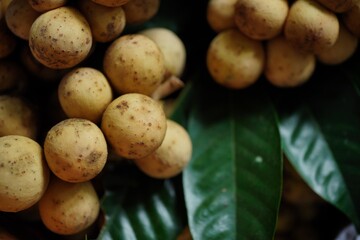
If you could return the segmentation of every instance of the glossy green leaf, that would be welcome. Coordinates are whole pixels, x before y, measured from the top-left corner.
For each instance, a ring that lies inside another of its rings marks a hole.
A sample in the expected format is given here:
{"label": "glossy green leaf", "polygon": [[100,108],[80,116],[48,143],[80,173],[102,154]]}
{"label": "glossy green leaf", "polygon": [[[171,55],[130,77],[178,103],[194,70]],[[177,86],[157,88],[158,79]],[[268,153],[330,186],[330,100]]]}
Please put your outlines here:
{"label": "glossy green leaf", "polygon": [[170,239],[176,239],[176,237],[182,230],[184,226],[182,214],[181,213],[182,199],[177,192],[173,181],[169,180],[155,180],[145,176],[136,169],[122,166],[122,167],[107,171],[107,175],[105,179],[107,190],[101,204],[103,210],[105,215],[105,223],[99,235],[98,240],[107,239],[111,240],[115,239],[128,240],[132,239],[147,240]]}
{"label": "glossy green leaf", "polygon": [[356,225],[360,229],[360,183],[360,99],[349,78],[351,74],[340,67],[336,68],[323,67],[317,72],[307,85],[281,98],[279,103],[280,127],[284,150],[289,159],[299,173],[314,191],[344,212]]}
{"label": "glossy green leaf", "polygon": [[241,91],[230,91],[212,83],[208,76],[194,83],[196,95],[192,98],[188,127],[193,143],[193,158],[183,174],[183,184],[188,214],[189,225],[195,240],[208,239],[271,239],[274,233],[281,193],[282,169],[282,163],[280,141],[276,120],[272,106],[269,101],[258,88]]}

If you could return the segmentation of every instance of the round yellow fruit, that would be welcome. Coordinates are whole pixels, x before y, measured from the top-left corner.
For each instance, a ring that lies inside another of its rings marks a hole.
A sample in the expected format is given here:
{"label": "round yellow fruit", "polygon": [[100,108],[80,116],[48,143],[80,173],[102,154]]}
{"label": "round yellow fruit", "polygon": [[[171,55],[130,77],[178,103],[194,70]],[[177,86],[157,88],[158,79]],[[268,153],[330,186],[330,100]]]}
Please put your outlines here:
{"label": "round yellow fruit", "polygon": [[176,122],[172,120],[168,119],[167,122],[167,129],[165,137],[162,143],[159,148],[152,153],[144,158],[138,159],[134,159],[136,164],[143,172],[152,177],[162,179],[173,177],[179,174],[187,165],[191,158],[192,154],[192,143],[189,135],[187,131],[181,125]]}
{"label": "round yellow fruit", "polygon": [[78,233],[84,230],[93,224],[99,215],[100,207],[99,199],[91,182],[89,181],[78,183],[68,183],[55,177],[51,180],[46,192],[39,202],[39,212],[42,221],[47,228],[53,232],[62,235],[70,235]]}
{"label": "round yellow fruit", "polygon": [[64,69],[73,67],[83,61],[89,55],[92,45],[92,35],[90,27],[86,19],[76,8],[65,6],[48,11],[42,14],[35,20],[30,29],[29,44],[32,53],[37,60],[44,65],[50,68],[59,69]]}
{"label": "round yellow fruit", "polygon": [[104,112],[101,124],[101,128],[106,138],[117,154],[125,158],[134,159],[142,158],[150,154],[160,146],[165,136],[167,126],[166,123],[166,116],[160,104],[153,99],[145,95],[136,93],[131,93],[122,95],[111,102]]}
{"label": "round yellow fruit", "polygon": [[29,208],[39,201],[47,188],[49,179],[49,170],[44,158],[41,146],[33,140],[27,137],[15,135],[7,135],[9,136],[0,137],[0,211],[9,212],[18,212]]}
{"label": "round yellow fruit", "polygon": [[285,37],[295,46],[304,50],[310,51],[314,51],[318,49],[332,47],[335,43],[339,34],[339,22],[337,16],[319,3],[313,0],[296,0],[291,6],[285,23],[284,30]]}
{"label": "round yellow fruit", "polygon": [[265,56],[263,46],[261,42],[257,40],[254,40],[246,36],[236,29],[228,29],[217,34],[217,35],[211,42],[207,52],[207,67],[209,72],[215,81],[221,85],[229,88],[238,89],[245,88],[255,83],[262,73],[264,68]]}

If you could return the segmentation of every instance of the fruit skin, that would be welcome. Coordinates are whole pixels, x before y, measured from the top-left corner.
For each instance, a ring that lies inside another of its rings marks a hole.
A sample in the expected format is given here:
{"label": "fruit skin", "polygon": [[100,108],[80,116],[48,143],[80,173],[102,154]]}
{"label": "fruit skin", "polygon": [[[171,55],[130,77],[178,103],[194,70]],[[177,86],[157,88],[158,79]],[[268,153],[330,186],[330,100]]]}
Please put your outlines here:
{"label": "fruit skin", "polygon": [[105,165],[108,153],[106,140],[100,128],[89,120],[76,118],[69,118],[58,123],[49,130],[46,136],[44,144],[44,151],[47,163],[52,172],[59,178],[68,182],[84,182],[92,179],[100,173]]}
{"label": "fruit skin", "polygon": [[247,36],[253,39],[261,40],[265,40],[273,38],[281,33],[284,24],[289,10],[288,4],[286,0],[238,0],[235,6],[235,12],[234,17],[235,23],[239,30]]}
{"label": "fruit skin", "polygon": [[318,49],[331,47],[335,43],[339,33],[339,22],[337,16],[332,12],[313,0],[296,0],[291,6],[284,27],[284,35],[293,45],[304,50],[310,51],[314,51]]}
{"label": "fruit skin", "polygon": [[148,21],[156,15],[159,9],[160,5],[160,0],[131,0],[127,2],[129,3],[123,4],[123,8],[125,12],[126,20],[127,24],[132,25],[138,25],[144,23]]}
{"label": "fruit skin", "polygon": [[89,120],[96,123],[100,122],[103,113],[107,106],[113,100],[113,95],[111,87],[103,73],[95,68],[85,67],[78,68],[75,68],[64,76],[61,80],[58,86],[58,97],[62,108],[69,118],[81,118]]}
{"label": "fruit skin", "polygon": [[104,112],[101,124],[101,128],[107,140],[117,154],[125,158],[132,159],[142,158],[150,154],[160,146],[165,136],[167,126],[165,113],[159,103],[146,95],[135,93],[131,93],[122,95],[111,102]]}
{"label": "fruit skin", "polygon": [[238,30],[236,29],[229,29],[217,34],[217,35],[211,42],[207,52],[207,59],[206,57],[208,71],[216,82],[225,87],[235,89],[240,89],[245,88],[255,83],[262,73],[264,68],[265,56],[263,47],[260,41],[251,39],[247,37]]}
{"label": "fruit skin", "polygon": [[329,48],[324,49],[315,52],[317,59],[321,62],[325,64],[331,65],[335,65],[340,64],[344,62],[350,58],[355,52],[357,48],[358,44],[358,38],[349,32],[343,24],[342,25],[341,23],[340,28],[339,36],[335,44]]}
{"label": "fruit skin", "polygon": [[236,27],[234,19],[235,9],[235,5],[237,1],[238,0],[210,0],[207,5],[206,15],[207,21],[210,27],[216,32],[220,32],[224,30]]}
{"label": "fruit skin", "polygon": [[284,36],[281,35],[277,37],[268,41],[266,45],[266,60],[265,69],[264,73],[267,80],[274,85],[278,87],[295,87],[300,85],[304,83],[309,80],[315,70],[316,62],[315,54],[311,52],[301,50],[293,46]]}
{"label": "fruit skin", "polygon": [[166,71],[164,57],[156,43],[146,36],[139,34],[128,34],[120,37],[111,43],[105,53],[103,64],[104,71],[115,91],[121,94],[128,93],[139,93],[150,96],[163,81]]}
{"label": "fruit skin", "polygon": [[9,212],[18,212],[29,208],[38,202],[47,188],[49,180],[49,170],[44,158],[41,146],[33,140],[27,137],[16,135],[8,135],[6,136],[0,137],[0,211]]}
{"label": "fruit skin", "polygon": [[90,0],[82,0],[78,2],[79,9],[86,18],[91,28],[93,39],[98,42],[103,42],[103,43],[112,41],[121,35],[120,34],[124,31],[126,21],[124,12],[122,7],[108,7],[101,5],[97,4]]}
{"label": "fruit skin", "polygon": [[57,69],[64,69],[73,67],[83,61],[89,55],[92,45],[92,41],[93,41],[90,27],[86,19],[76,8],[65,6],[48,11],[42,14],[35,20],[30,29],[29,44],[32,53],[37,60],[44,65],[50,68]]}
{"label": "fruit skin", "polygon": [[36,11],[32,8],[28,2],[28,0],[12,0],[8,7],[7,8],[5,15],[6,22],[9,28],[15,35],[24,40],[28,40],[29,38],[29,32],[32,25],[35,20],[40,14],[40,13]]}
{"label": "fruit skin", "polygon": [[44,12],[57,8],[64,6],[67,2],[67,0],[27,0],[33,9],[39,12]]}
{"label": "fruit skin", "polygon": [[93,224],[99,215],[100,207],[99,199],[91,182],[89,181],[78,183],[69,183],[61,180],[55,177],[54,176],[51,180],[47,190],[39,202],[39,212],[42,221],[47,228],[53,232],[62,235],[70,235],[78,233],[84,230]]}
{"label": "fruit skin", "polygon": [[192,151],[192,143],[190,137],[188,133],[181,125],[176,122],[172,120],[168,119],[167,122],[167,129],[165,137],[162,143],[159,148],[149,155],[144,158],[139,159],[135,159],[135,163],[143,172],[152,177],[162,179],[170,178],[175,176],[179,174],[186,166],[191,159]]}
{"label": "fruit skin", "polygon": [[155,42],[161,51],[164,57],[164,62],[167,73],[180,77],[184,71],[186,60],[186,50],[184,44],[180,38],[172,31],[166,28],[158,27],[150,28],[144,30],[139,33],[146,36]]}

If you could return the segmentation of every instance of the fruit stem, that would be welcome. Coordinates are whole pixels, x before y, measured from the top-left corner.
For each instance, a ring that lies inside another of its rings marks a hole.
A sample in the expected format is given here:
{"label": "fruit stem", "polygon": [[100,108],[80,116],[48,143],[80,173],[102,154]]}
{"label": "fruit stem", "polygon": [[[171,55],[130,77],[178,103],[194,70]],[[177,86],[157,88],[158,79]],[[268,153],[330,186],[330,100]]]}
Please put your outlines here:
{"label": "fruit stem", "polygon": [[184,87],[184,85],[183,81],[176,76],[175,75],[171,75],[163,82],[162,82],[160,86],[155,90],[151,96],[153,99],[158,100],[162,99],[178,90],[183,87]]}

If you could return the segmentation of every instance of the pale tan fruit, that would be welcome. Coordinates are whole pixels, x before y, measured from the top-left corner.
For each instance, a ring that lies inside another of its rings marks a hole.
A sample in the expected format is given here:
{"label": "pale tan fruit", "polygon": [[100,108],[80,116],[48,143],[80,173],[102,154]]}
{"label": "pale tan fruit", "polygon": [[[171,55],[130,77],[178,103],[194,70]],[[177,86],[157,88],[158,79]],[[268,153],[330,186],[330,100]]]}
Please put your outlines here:
{"label": "pale tan fruit", "polygon": [[114,40],[124,31],[126,21],[124,12],[122,7],[108,7],[101,5],[97,4],[90,0],[82,0],[78,2],[79,8],[84,16],[85,16],[90,25],[94,40],[98,42],[109,42]]}
{"label": "pale tan fruit", "polygon": [[138,34],[128,34],[122,36],[114,41],[106,50],[103,62],[104,71],[113,87],[117,92],[122,94],[127,93],[140,93],[150,96],[164,80],[166,70],[165,66],[164,57],[161,51],[154,41],[144,35]]}
{"label": "pale tan fruit", "polygon": [[211,42],[207,52],[207,68],[214,80],[221,85],[229,88],[238,89],[245,88],[255,83],[262,73],[264,68],[265,56],[263,47],[261,42],[247,37],[238,30],[236,29],[231,29],[218,33],[217,35]]}
{"label": "pale tan fruit", "polygon": [[238,0],[210,0],[207,5],[207,9],[206,13],[207,21],[209,25],[215,32],[219,32],[228,29],[236,27],[234,19],[235,11],[235,5],[237,1]]}
{"label": "pale tan fruit", "polygon": [[72,235],[81,232],[93,224],[96,220],[100,211],[100,204],[99,199],[91,182],[89,181],[78,183],[69,183],[54,177],[51,181],[46,192],[39,202],[39,212],[42,221],[47,228],[53,232],[62,235]]}
{"label": "pale tan fruit", "polygon": [[349,32],[344,25],[340,24],[340,29],[339,36],[335,44],[329,48],[323,49],[316,51],[316,55],[318,60],[323,63],[326,64],[330,65],[334,65],[342,63],[349,59],[355,52],[357,48],[358,44],[358,38]]}
{"label": "pale tan fruit", "polygon": [[155,100],[145,95],[136,93],[127,93],[115,99],[109,104],[104,113],[101,124],[101,128],[107,140],[117,154],[125,158],[134,159],[142,158],[154,152],[161,144],[165,136],[167,126],[165,114],[160,104]]}
{"label": "pale tan fruit", "polygon": [[302,50],[295,47],[286,39],[281,35],[277,37],[268,41],[266,47],[266,60],[265,71],[264,73],[267,80],[274,85],[278,87],[295,87],[300,85],[304,83],[309,80],[315,70],[316,60],[314,53]]}
{"label": "pale tan fruit", "polygon": [[29,39],[29,33],[31,26],[35,20],[40,14],[40,13],[36,11],[29,5],[28,0],[13,0],[9,5],[6,11],[5,17],[8,27],[14,34],[22,39],[27,40]]}
{"label": "pale tan fruit", "polygon": [[155,42],[161,51],[164,57],[164,61],[165,67],[168,73],[177,76],[181,76],[184,70],[186,61],[186,50],[184,44],[180,38],[172,31],[166,28],[156,27],[150,28],[144,30],[138,33],[146,36]]}
{"label": "pale tan fruit", "polygon": [[148,21],[154,17],[157,13],[159,9],[160,5],[160,0],[130,0],[129,2],[122,6],[125,12],[127,25],[128,24],[132,25],[144,23]]}
{"label": "pale tan fruit", "polygon": [[85,67],[75,68],[64,76],[61,80],[58,87],[58,97],[63,110],[69,118],[80,118],[87,119],[95,123],[100,122],[103,112],[112,100],[113,96],[111,87],[104,74],[95,68]]}
{"label": "pale tan fruit", "polygon": [[47,163],[52,172],[59,178],[68,182],[84,182],[92,179],[100,173],[105,165],[108,153],[106,140],[100,128],[89,120],[73,118],[69,118],[58,123],[49,130],[46,136],[44,144],[44,151]]}
{"label": "pale tan fruit", "polygon": [[302,49],[310,51],[314,51],[318,49],[330,47],[334,45],[339,34],[339,22],[337,17],[334,13],[327,9],[319,3],[313,0],[297,0],[291,5],[284,28],[285,37],[295,46]]}
{"label": "pale tan fruit", "polygon": [[83,61],[89,55],[92,45],[92,36],[90,27],[84,16],[79,11],[72,7],[65,6],[48,11],[40,15],[35,21],[31,27],[30,31],[29,44],[32,53],[39,62],[50,68],[57,69],[64,69],[73,67]]}
{"label": "pale tan fruit", "polygon": [[176,122],[172,120],[168,119],[167,122],[167,128],[164,140],[158,149],[154,152],[144,158],[134,160],[136,164],[143,172],[152,177],[161,179],[170,178],[180,174],[187,165],[191,158],[192,154],[192,143],[189,135],[187,131],[181,125]]}
{"label": "pale tan fruit", "polygon": [[44,193],[47,187],[49,179],[49,171],[44,158],[41,146],[33,140],[27,137],[15,135],[9,135],[0,137],[0,211],[9,212],[18,212],[29,208],[38,202]]}
{"label": "pale tan fruit", "polygon": [[278,35],[282,31],[289,9],[288,4],[286,0],[238,0],[235,6],[235,13],[234,15],[235,23],[239,30],[247,36],[253,39],[262,40],[270,39]]}

